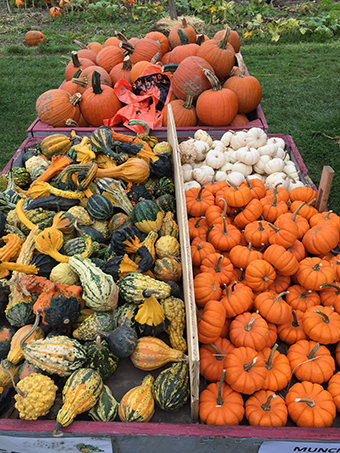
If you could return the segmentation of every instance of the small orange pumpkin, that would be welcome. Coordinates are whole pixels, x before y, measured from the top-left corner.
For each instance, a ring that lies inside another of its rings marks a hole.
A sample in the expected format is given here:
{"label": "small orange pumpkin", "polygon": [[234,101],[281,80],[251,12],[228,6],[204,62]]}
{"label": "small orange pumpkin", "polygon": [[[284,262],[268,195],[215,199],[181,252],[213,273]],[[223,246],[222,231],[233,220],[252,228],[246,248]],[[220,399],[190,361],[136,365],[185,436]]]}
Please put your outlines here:
{"label": "small orange pumpkin", "polygon": [[270,390],[261,390],[248,398],[245,404],[245,415],[250,425],[255,426],[286,426],[288,415],[288,410],[284,400]]}
{"label": "small orange pumpkin", "polygon": [[261,350],[266,346],[269,328],[267,322],[261,315],[256,313],[244,312],[244,313],[237,315],[230,325],[229,334],[230,340],[237,348],[242,347],[252,348],[257,351]]}
{"label": "small orange pumpkin", "polygon": [[303,316],[302,321],[303,328],[308,336],[313,340],[325,345],[337,343],[340,339],[340,315],[334,311],[332,307],[317,305],[307,309]]}
{"label": "small orange pumpkin", "polygon": [[45,38],[42,32],[35,30],[30,30],[32,31],[28,31],[25,35],[25,39],[26,43],[30,46],[37,46],[40,42],[44,42]]}

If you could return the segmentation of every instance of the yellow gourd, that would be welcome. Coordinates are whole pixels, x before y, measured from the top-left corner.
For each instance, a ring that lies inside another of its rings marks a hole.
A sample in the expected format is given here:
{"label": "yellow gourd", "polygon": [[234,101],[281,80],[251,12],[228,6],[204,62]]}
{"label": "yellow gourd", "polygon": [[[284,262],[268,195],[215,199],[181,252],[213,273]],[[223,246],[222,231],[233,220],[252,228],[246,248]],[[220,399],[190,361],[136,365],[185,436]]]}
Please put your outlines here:
{"label": "yellow gourd", "polygon": [[165,236],[161,236],[157,241],[155,245],[155,246],[157,257],[161,258],[168,257],[175,257],[179,256],[180,252],[180,245],[178,241],[175,237],[167,235]]}
{"label": "yellow gourd", "polygon": [[122,422],[148,422],[152,417],[154,413],[154,400],[152,392],[153,388],[154,380],[153,376],[147,375],[143,380],[141,385],[131,389],[124,395],[119,404],[118,413],[119,417]]}
{"label": "yellow gourd", "polygon": [[170,298],[162,299],[160,302],[166,316],[171,323],[166,332],[169,336],[170,343],[173,348],[180,351],[184,353],[187,351],[187,344],[185,339],[183,335],[185,327],[186,320],[185,311],[185,306],[183,300],[172,296],[168,297]]}

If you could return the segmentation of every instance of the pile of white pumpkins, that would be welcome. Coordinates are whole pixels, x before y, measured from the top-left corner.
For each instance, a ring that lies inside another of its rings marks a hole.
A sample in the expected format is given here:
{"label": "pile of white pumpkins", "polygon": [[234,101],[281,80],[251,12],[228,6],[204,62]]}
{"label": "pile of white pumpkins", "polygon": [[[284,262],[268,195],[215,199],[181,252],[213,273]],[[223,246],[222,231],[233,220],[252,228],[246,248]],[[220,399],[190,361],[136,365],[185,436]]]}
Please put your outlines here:
{"label": "pile of white pumpkins", "polygon": [[179,148],[185,192],[193,187],[200,187],[211,181],[229,181],[238,187],[247,178],[260,178],[268,189],[275,187],[278,183],[289,192],[295,187],[304,185],[299,176],[299,171],[286,150],[285,141],[280,137],[269,137],[261,128],[252,128],[248,130],[236,131],[229,130],[218,140],[214,140],[206,130],[197,130],[193,136],[179,144]]}

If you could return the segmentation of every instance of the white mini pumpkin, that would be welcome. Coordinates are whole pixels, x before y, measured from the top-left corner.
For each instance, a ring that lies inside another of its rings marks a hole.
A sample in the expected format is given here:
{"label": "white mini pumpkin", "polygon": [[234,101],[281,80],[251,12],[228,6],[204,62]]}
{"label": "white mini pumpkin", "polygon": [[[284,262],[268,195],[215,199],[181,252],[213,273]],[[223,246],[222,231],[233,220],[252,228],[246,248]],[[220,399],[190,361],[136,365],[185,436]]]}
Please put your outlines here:
{"label": "white mini pumpkin", "polygon": [[234,131],[230,141],[230,147],[236,150],[247,145],[246,139],[247,135],[248,134],[244,131]]}
{"label": "white mini pumpkin", "polygon": [[261,146],[264,146],[267,142],[267,134],[260,128],[255,127],[248,130],[247,136],[246,140],[247,146],[257,148]]}
{"label": "white mini pumpkin", "polygon": [[233,171],[239,172],[243,174],[244,176],[248,176],[252,173],[253,169],[253,167],[242,162],[238,161],[237,162],[233,164]]}
{"label": "white mini pumpkin", "polygon": [[278,149],[278,145],[276,144],[267,144],[258,148],[257,149],[261,156],[262,155],[268,155],[271,157],[273,157],[276,153]]}
{"label": "white mini pumpkin", "polygon": [[290,160],[290,161],[285,164],[283,171],[293,180],[299,180],[299,175],[298,171],[294,162]]}
{"label": "white mini pumpkin", "polygon": [[192,175],[193,179],[199,183],[201,185],[207,184],[208,182],[212,181],[214,174],[214,170],[210,167],[206,165],[203,165],[199,168],[197,168],[193,169]]}
{"label": "white mini pumpkin", "polygon": [[285,164],[283,160],[279,158],[273,158],[265,164],[264,168],[264,172],[268,174],[269,175],[275,172],[282,172],[285,166]]}
{"label": "white mini pumpkin", "polygon": [[236,152],[236,156],[238,159],[238,161],[242,162],[247,165],[254,165],[259,159],[260,158],[260,154],[257,149],[252,147],[247,146],[245,147],[239,148]]}
{"label": "white mini pumpkin", "polygon": [[245,176],[241,173],[236,171],[233,171],[228,174],[227,181],[229,181],[235,185],[238,186],[242,184],[245,180]]}
{"label": "white mini pumpkin", "polygon": [[273,159],[268,155],[262,155],[257,162],[253,167],[253,169],[256,173],[261,174],[265,174],[265,165]]}
{"label": "white mini pumpkin", "polygon": [[283,148],[279,147],[278,148],[274,156],[272,157],[277,158],[279,158],[283,160],[286,158],[287,154],[286,152]]}
{"label": "white mini pumpkin", "polygon": [[184,186],[184,191],[190,190],[192,188],[200,188],[201,186],[198,182],[193,180],[194,181],[191,181],[184,183],[183,188]]}
{"label": "white mini pumpkin", "polygon": [[201,129],[198,129],[194,134],[194,138],[197,140],[202,140],[208,143],[209,147],[211,147],[213,140],[209,134],[205,131]]}
{"label": "white mini pumpkin", "polygon": [[214,140],[211,147],[213,149],[223,149],[225,152],[226,148],[226,147],[221,140]]}
{"label": "white mini pumpkin", "polygon": [[266,189],[270,189],[275,187],[278,183],[280,183],[280,187],[287,189],[285,190],[289,190],[290,180],[290,178],[285,173],[281,172],[275,172],[266,177],[265,183]]}
{"label": "white mini pumpkin", "polygon": [[206,155],[210,148],[209,144],[205,141],[201,140],[193,140],[193,143],[197,151],[196,160],[197,161],[202,161],[205,159]]}
{"label": "white mini pumpkin", "polygon": [[191,165],[189,164],[185,164],[181,166],[183,178],[183,181],[184,183],[192,180],[192,170],[193,170]]}
{"label": "white mini pumpkin", "polygon": [[207,165],[214,169],[218,169],[222,167],[224,165],[225,161],[225,153],[220,151],[217,149],[211,149],[207,154],[205,160],[206,165]]}
{"label": "white mini pumpkin", "polygon": [[272,137],[267,139],[267,144],[277,144],[278,146],[279,147],[284,149],[285,147],[285,140],[280,137]]}
{"label": "white mini pumpkin", "polygon": [[230,146],[230,142],[233,135],[233,131],[229,130],[230,131],[225,132],[221,138],[221,141],[225,146],[226,147]]}
{"label": "white mini pumpkin", "polygon": [[189,164],[195,161],[196,160],[197,152],[196,148],[193,143],[192,141],[188,140],[189,141],[184,141],[179,144],[179,152],[180,156],[181,164]]}

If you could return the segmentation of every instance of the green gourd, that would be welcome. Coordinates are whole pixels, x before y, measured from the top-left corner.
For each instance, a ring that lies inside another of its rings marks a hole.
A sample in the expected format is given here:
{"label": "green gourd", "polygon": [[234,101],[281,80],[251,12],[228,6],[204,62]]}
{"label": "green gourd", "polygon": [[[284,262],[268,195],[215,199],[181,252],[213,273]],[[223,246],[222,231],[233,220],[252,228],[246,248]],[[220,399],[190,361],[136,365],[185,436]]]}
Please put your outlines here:
{"label": "green gourd", "polygon": [[171,287],[167,283],[159,281],[147,275],[137,272],[127,274],[124,278],[122,278],[119,284],[119,292],[120,296],[124,299],[124,301],[129,303],[140,304],[144,302],[145,298],[143,294],[144,290],[158,291],[156,297],[160,299],[166,298],[170,296],[171,292]]}
{"label": "green gourd", "polygon": [[87,358],[86,367],[91,368],[97,371],[104,380],[110,377],[116,369],[119,361],[119,358],[111,352],[108,344],[106,340],[101,340],[101,336],[97,335],[96,340],[85,343],[85,349],[87,354]]}
{"label": "green gourd", "polygon": [[182,407],[187,401],[190,393],[188,365],[182,361],[178,363],[174,363],[168,368],[159,374],[155,381],[153,389],[153,394],[156,404],[162,409],[168,411],[174,411]]}
{"label": "green gourd", "polygon": [[89,415],[94,421],[111,422],[115,420],[117,416],[119,404],[112,394],[111,390],[108,386],[104,384],[102,391],[99,397],[98,401],[95,406],[92,407],[88,413]]}
{"label": "green gourd", "polygon": [[106,339],[109,345],[111,352],[121,358],[127,357],[131,355],[136,345],[138,337],[136,331],[131,327],[124,325],[118,327],[114,330],[109,332],[98,331],[98,333]]}
{"label": "green gourd", "polygon": [[97,336],[97,332],[100,331],[109,332],[113,328],[114,324],[114,320],[113,316],[109,313],[103,312],[94,312],[83,321],[77,329],[73,331],[73,337],[79,340],[84,341],[94,340]]}

